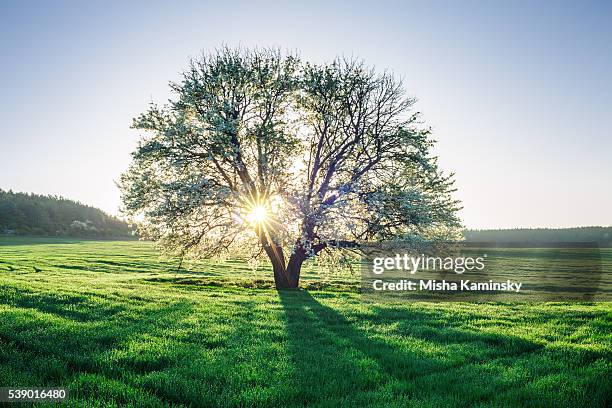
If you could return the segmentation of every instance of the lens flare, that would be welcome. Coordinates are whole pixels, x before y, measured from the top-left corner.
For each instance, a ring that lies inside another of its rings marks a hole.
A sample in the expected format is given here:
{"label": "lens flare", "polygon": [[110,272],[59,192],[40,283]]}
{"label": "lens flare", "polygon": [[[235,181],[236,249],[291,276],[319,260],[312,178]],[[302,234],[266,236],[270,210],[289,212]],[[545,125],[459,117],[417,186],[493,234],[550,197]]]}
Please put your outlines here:
{"label": "lens flare", "polygon": [[267,210],[264,206],[258,205],[252,207],[246,217],[247,221],[252,224],[258,224],[262,223],[266,221],[268,217]]}

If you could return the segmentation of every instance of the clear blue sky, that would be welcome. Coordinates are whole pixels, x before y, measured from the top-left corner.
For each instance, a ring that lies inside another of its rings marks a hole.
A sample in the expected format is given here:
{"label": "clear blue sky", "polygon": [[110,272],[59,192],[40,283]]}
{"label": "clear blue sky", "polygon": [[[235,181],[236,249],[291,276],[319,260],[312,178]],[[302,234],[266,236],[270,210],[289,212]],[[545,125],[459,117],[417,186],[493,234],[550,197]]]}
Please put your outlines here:
{"label": "clear blue sky", "polygon": [[220,45],[277,46],[298,51],[304,59],[325,60],[341,54],[358,56],[380,68],[389,68],[403,77],[410,94],[419,98],[417,107],[434,129],[442,168],[456,173],[458,196],[464,203],[462,217],[467,228],[538,226],[612,225],[612,2],[562,1],[337,2],[333,5],[310,1],[289,6],[288,2],[198,2],[177,4],[145,2],[0,2],[0,188],[67,196],[116,214],[120,197],[114,183],[128,164],[139,133],[129,129],[131,118],[143,111],[151,100],[163,102],[170,96],[167,85],[186,65],[189,57]]}

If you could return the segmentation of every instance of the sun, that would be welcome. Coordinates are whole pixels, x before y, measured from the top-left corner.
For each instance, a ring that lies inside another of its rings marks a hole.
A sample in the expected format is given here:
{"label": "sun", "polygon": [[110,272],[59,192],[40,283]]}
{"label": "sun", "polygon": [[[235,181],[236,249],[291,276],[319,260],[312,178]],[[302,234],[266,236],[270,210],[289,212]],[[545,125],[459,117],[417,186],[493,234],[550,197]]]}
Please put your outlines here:
{"label": "sun", "polygon": [[250,210],[246,217],[247,221],[252,224],[259,224],[263,223],[267,220],[268,216],[268,212],[265,206],[258,205],[254,205]]}

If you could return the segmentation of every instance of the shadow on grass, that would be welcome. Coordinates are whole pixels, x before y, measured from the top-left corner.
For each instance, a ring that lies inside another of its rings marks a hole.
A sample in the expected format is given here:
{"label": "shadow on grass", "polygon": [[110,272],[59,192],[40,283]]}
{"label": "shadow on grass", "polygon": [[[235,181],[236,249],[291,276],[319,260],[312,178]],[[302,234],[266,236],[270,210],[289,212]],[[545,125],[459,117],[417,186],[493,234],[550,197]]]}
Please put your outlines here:
{"label": "shadow on grass", "polygon": [[0,246],[21,246],[58,244],[72,244],[86,242],[85,240],[76,238],[65,238],[43,237],[33,237],[11,236],[0,236]]}
{"label": "shadow on grass", "polygon": [[[468,313],[409,305],[364,305],[352,294],[297,291],[276,292],[233,289],[202,291],[197,295],[182,290],[169,297],[134,299],[118,293],[36,293],[2,287],[0,299],[0,384],[69,386],[78,406],[224,406],[228,407],[361,406],[558,406],[606,406],[605,355],[569,347],[550,349],[521,337],[479,327],[473,320],[482,318],[488,311],[470,309]],[[570,313],[561,309],[553,315],[542,315],[542,320],[564,316]],[[523,322],[493,316],[519,327]]]}
{"label": "shadow on grass", "polygon": [[[461,328],[460,324],[448,324],[435,312],[414,308],[368,307],[368,313],[345,316],[333,308],[323,304],[305,291],[278,291],[287,319],[287,328],[296,376],[296,405],[302,403],[338,406],[404,406],[409,403],[442,406],[466,406],[490,402],[503,391],[520,385],[520,381],[513,385],[507,370],[510,361],[540,349],[541,345],[509,335],[472,331]],[[515,402],[520,404],[520,395]]]}
{"label": "shadow on grass", "polygon": [[27,290],[19,289],[13,287],[0,285],[0,304],[21,308],[31,309],[37,311],[54,315],[60,318],[81,322],[91,322],[99,320],[112,318],[114,315],[125,310],[122,305],[109,302],[102,303],[93,301],[91,296],[76,295],[70,294],[60,294],[48,295]]}
{"label": "shadow on grass", "polygon": [[[137,372],[162,369],[171,362],[166,361],[165,356],[150,356],[146,359],[130,361],[127,366],[121,364],[121,356],[114,355],[114,350],[120,349],[135,339],[163,337],[163,331],[191,312],[191,305],[179,302],[156,308],[141,308],[129,310],[126,306],[92,302],[90,298],[79,296],[65,296],[58,298],[37,295],[25,296],[22,292],[16,302],[1,298],[0,306],[7,305],[16,307],[2,312],[2,329],[0,333],[0,362],[4,361],[9,372],[1,373],[11,378],[11,371],[19,377],[24,376],[17,383],[25,385],[66,386],[66,379],[77,373],[96,373],[113,377],[120,377],[128,371]],[[4,344],[15,352],[11,354],[2,353]],[[109,357],[115,359],[115,364],[108,364]]]}

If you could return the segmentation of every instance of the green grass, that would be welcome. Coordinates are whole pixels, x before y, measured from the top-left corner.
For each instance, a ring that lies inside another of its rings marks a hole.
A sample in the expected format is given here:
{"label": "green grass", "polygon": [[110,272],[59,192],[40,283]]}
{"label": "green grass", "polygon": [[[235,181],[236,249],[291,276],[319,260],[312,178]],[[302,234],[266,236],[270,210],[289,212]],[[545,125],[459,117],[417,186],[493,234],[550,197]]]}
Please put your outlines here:
{"label": "green grass", "polygon": [[307,268],[304,284],[309,290],[278,292],[271,288],[270,272],[264,268],[255,272],[241,261],[201,262],[176,272],[176,260],[159,260],[151,243],[0,238],[0,386],[66,386],[72,392],[67,406],[204,406],[248,407],[337,406],[423,407],[474,406],[611,406],[612,308],[609,303],[575,304],[367,303],[355,291],[357,276],[337,273],[323,278],[314,266]]}

